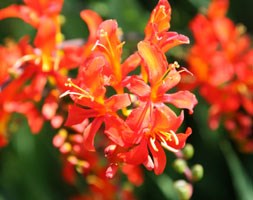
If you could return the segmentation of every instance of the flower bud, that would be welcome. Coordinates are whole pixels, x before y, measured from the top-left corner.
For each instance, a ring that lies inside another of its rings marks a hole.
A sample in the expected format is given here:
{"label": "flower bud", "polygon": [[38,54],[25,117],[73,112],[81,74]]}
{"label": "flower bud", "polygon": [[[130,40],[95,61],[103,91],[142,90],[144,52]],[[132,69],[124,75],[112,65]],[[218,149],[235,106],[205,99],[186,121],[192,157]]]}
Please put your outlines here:
{"label": "flower bud", "polygon": [[202,166],[203,165],[197,164],[195,165],[191,168],[192,174],[192,180],[195,181],[199,181],[201,178],[202,180],[202,178],[204,174],[204,170]]}
{"label": "flower bud", "polygon": [[189,200],[191,198],[193,191],[192,185],[187,182],[184,180],[178,180],[174,182],[174,186],[177,192],[178,192],[179,198],[181,200]]}
{"label": "flower bud", "polygon": [[116,163],[111,163],[107,169],[106,172],[106,177],[109,178],[113,178],[116,173],[118,169],[118,164]]}
{"label": "flower bud", "polygon": [[194,149],[192,145],[190,144],[186,144],[184,148],[183,147],[182,151],[184,158],[188,160],[192,158],[194,154]]}
{"label": "flower bud", "polygon": [[187,164],[185,160],[181,159],[176,159],[173,164],[173,166],[176,171],[181,174],[184,173],[187,168]]}

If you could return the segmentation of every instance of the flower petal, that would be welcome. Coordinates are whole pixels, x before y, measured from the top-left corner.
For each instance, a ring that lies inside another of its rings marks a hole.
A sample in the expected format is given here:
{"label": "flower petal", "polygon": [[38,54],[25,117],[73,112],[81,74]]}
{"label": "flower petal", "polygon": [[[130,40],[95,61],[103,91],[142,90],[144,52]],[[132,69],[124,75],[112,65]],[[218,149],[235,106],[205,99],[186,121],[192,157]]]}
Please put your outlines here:
{"label": "flower petal", "polygon": [[160,47],[161,47],[163,52],[167,52],[170,49],[178,45],[185,44],[189,44],[190,42],[190,41],[188,37],[181,34],[179,34],[176,32],[166,32],[161,35],[162,39],[158,42]]}
{"label": "flower petal", "polygon": [[96,134],[100,127],[103,121],[103,118],[101,117],[97,117],[99,118],[95,118],[85,129],[83,133],[84,141],[83,139],[84,148],[89,151],[95,151],[94,143],[94,139]]}
{"label": "flower petal", "polygon": [[8,7],[4,8],[0,10],[0,20],[13,17],[22,19],[25,22],[33,26],[33,27],[37,27],[39,23],[39,17],[36,11],[27,6],[19,5],[11,5]]}
{"label": "flower petal", "polygon": [[145,66],[148,73],[149,78],[149,82],[153,85],[157,82],[162,79],[168,65],[167,61],[164,54],[163,54],[159,48],[146,41],[142,41],[138,43],[138,51],[140,55],[143,60]]}
{"label": "flower petal", "polygon": [[188,109],[190,113],[193,113],[193,109],[197,103],[198,102],[195,96],[195,95],[188,91],[181,91],[171,94],[164,94],[163,99],[164,102],[170,103],[179,108],[181,108]]}
{"label": "flower petal", "polygon": [[101,22],[102,24],[102,18],[95,12],[91,10],[84,10],[82,11],[81,11],[80,15],[83,20],[87,24],[89,31],[89,39],[87,40],[92,40],[96,38],[97,30],[100,24]]}
{"label": "flower petal", "polygon": [[128,88],[130,92],[140,97],[149,97],[151,90],[150,91],[150,87],[147,83],[146,84],[144,80],[139,77],[135,76],[132,76],[130,77],[123,82],[125,83],[127,88]]}
{"label": "flower petal", "polygon": [[111,116],[107,115],[106,117],[105,115],[105,129],[104,133],[106,134],[108,138],[116,144],[123,147],[123,146],[127,147],[126,146],[132,145],[134,140],[136,137],[134,134],[134,133],[128,126],[125,122],[125,121],[120,118],[115,116]]}
{"label": "flower petal", "polygon": [[[170,5],[167,0],[160,0],[157,5],[153,10],[150,16],[150,18],[147,25],[145,29],[145,33],[146,37],[145,38],[146,40],[150,40],[153,37],[158,37],[160,33],[167,31],[170,27],[171,13],[171,9]],[[153,39],[158,39],[156,38],[155,38]]]}
{"label": "flower petal", "polygon": [[179,149],[178,150],[182,149],[185,145],[187,138],[191,135],[192,131],[193,130],[189,127],[187,128],[185,133],[179,133],[175,135],[179,138],[178,139],[179,143],[177,145],[175,141],[176,140],[168,141],[167,140],[167,145],[175,149]]}
{"label": "flower petal", "polygon": [[116,112],[118,110],[126,107],[130,105],[131,104],[131,100],[129,94],[125,94],[127,93],[123,94],[117,94],[112,96],[105,101],[105,104],[107,108],[108,109],[112,112]]}
{"label": "flower petal", "polygon": [[179,128],[182,123],[184,118],[184,115],[183,110],[179,116],[178,116],[168,107],[165,104],[164,106],[158,107],[155,110],[153,114],[154,114],[153,121],[152,126],[153,124],[153,129],[163,131],[168,132],[172,130],[175,131]]}
{"label": "flower petal", "polygon": [[153,147],[153,144],[150,143],[150,139],[148,143],[149,149],[151,152],[154,164],[154,171],[156,175],[158,175],[162,173],[163,173],[164,170],[166,165],[166,156],[164,151],[160,144],[156,141],[155,140],[155,144],[157,149],[156,151]]}
{"label": "flower petal", "polygon": [[68,115],[67,119],[65,123],[66,126],[70,126],[82,123],[85,119],[92,117],[94,117],[99,113],[91,109],[85,109],[78,106],[74,104],[74,105],[69,106]]}
{"label": "flower petal", "polygon": [[125,153],[120,153],[118,154],[119,156],[123,161],[123,162],[134,165],[138,165],[143,163],[143,162],[147,160],[148,154],[147,144],[146,140],[142,140],[139,144],[133,147],[132,149]]}

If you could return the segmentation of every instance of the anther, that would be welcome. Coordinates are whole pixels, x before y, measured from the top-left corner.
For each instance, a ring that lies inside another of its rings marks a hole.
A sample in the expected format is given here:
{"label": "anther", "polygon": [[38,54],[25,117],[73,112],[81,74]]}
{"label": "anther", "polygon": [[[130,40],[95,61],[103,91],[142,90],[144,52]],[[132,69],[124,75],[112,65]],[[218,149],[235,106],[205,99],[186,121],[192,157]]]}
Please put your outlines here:
{"label": "anther", "polygon": [[150,140],[151,146],[152,146],[154,150],[158,152],[158,149],[156,145],[155,144],[155,138],[151,137],[150,136]]}

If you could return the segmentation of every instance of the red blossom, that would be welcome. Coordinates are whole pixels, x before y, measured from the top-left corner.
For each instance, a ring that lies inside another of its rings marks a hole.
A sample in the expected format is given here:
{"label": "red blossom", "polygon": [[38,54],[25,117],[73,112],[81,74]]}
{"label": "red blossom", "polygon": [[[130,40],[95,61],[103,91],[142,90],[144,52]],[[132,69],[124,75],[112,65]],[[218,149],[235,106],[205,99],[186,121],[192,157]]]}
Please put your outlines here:
{"label": "red blossom", "polygon": [[[241,123],[241,116],[248,116],[245,118],[252,119],[253,103],[252,93],[253,89],[252,75],[252,51],[250,45],[250,39],[248,35],[244,33],[242,26],[235,25],[226,15],[229,4],[229,0],[212,0],[206,15],[202,14],[198,14],[190,23],[190,27],[194,36],[195,42],[188,55],[189,68],[195,75],[194,79],[188,76],[187,81],[191,80],[194,87],[199,87],[200,94],[204,97],[210,105],[209,114],[209,124],[211,128],[216,129],[219,125],[221,121],[224,121],[225,128],[230,132],[232,136],[237,142],[242,151],[244,144],[248,144],[247,140],[251,141],[252,133],[251,128],[253,127],[247,123]],[[250,150],[247,146],[247,152]]]}

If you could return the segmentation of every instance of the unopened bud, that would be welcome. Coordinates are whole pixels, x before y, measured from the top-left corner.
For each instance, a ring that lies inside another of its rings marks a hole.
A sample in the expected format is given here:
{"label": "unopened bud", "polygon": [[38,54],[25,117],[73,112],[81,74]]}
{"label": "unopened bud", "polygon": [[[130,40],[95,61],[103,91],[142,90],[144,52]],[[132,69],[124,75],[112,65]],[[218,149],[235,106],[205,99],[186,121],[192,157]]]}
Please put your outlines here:
{"label": "unopened bud", "polygon": [[176,171],[181,174],[184,173],[187,168],[187,164],[185,160],[181,159],[176,159],[173,164],[173,166]]}
{"label": "unopened bud", "polygon": [[192,177],[193,181],[198,181],[202,179],[204,174],[204,170],[202,165],[198,164],[195,164],[191,169],[192,173]]}
{"label": "unopened bud", "polygon": [[194,154],[194,149],[192,145],[190,144],[186,144],[184,148],[182,150],[183,155],[186,160],[187,158],[187,160],[192,158]]}
{"label": "unopened bud", "polygon": [[118,169],[118,164],[114,163],[111,163],[109,167],[107,168],[106,173],[106,177],[109,178],[113,178],[116,173]]}
{"label": "unopened bud", "polygon": [[178,192],[179,198],[181,200],[189,200],[191,198],[193,191],[192,185],[187,182],[184,180],[178,180],[174,182],[174,186],[177,192]]}

